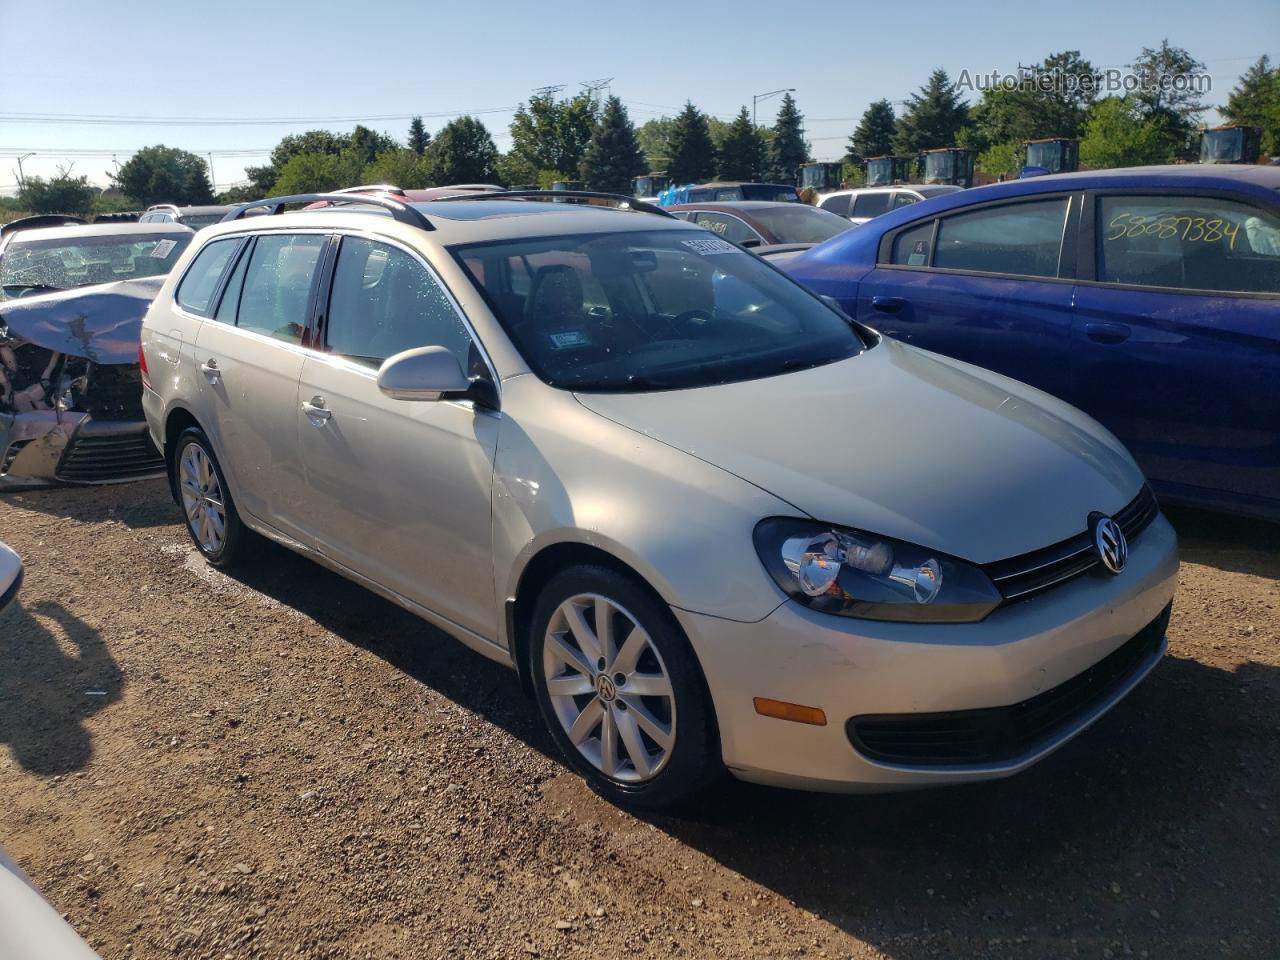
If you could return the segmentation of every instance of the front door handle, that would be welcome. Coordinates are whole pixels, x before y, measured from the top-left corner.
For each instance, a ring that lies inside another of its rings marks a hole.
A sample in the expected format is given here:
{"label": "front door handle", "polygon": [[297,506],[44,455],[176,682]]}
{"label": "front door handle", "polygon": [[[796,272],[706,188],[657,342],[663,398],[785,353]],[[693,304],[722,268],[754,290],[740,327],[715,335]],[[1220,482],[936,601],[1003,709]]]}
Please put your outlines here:
{"label": "front door handle", "polygon": [[1126,324],[1115,322],[1087,322],[1084,327],[1086,336],[1093,341],[1104,344],[1118,344],[1127,340],[1131,334],[1131,328]]}
{"label": "front door handle", "polygon": [[884,313],[891,314],[896,314],[900,312],[905,305],[905,300],[898,297],[873,296],[871,300],[871,305],[874,310]]}
{"label": "front door handle", "polygon": [[210,384],[217,384],[220,380],[222,375],[217,365],[216,359],[210,358],[200,368]]}
{"label": "front door handle", "polygon": [[332,411],[327,409],[324,398],[320,396],[315,396],[309,401],[304,401],[301,405],[303,412],[314,422],[320,425],[330,420],[333,416]]}

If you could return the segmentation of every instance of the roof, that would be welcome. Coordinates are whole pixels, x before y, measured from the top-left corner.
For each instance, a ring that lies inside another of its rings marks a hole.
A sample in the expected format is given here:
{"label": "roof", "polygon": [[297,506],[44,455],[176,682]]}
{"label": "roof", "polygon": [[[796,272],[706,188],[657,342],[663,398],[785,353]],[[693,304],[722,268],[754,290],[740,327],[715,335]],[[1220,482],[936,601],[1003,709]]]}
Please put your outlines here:
{"label": "roof", "polygon": [[72,240],[91,237],[122,236],[153,236],[167,234],[188,236],[193,233],[191,228],[178,223],[96,223],[84,225],[57,227],[35,228],[22,231],[13,235],[9,243],[16,244],[49,240]]}
{"label": "roof", "polygon": [[723,210],[727,212],[735,212],[750,213],[754,211],[775,208],[795,209],[798,205],[791,201],[772,201],[742,200],[740,201],[698,201],[673,205],[664,209],[671,211],[690,210]]}

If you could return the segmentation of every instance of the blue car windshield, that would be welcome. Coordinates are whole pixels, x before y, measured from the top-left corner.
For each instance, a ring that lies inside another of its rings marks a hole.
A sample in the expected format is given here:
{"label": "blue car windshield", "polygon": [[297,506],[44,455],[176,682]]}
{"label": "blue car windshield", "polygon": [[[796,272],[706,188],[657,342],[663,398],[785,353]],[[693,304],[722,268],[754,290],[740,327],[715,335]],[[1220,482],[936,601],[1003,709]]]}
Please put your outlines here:
{"label": "blue car windshield", "polygon": [[866,345],[846,318],[753,255],[720,238],[695,229],[557,236],[458,246],[451,250],[481,291],[535,375],[557,388],[585,391],[630,392],[697,387],[767,377],[835,362],[859,353]]}

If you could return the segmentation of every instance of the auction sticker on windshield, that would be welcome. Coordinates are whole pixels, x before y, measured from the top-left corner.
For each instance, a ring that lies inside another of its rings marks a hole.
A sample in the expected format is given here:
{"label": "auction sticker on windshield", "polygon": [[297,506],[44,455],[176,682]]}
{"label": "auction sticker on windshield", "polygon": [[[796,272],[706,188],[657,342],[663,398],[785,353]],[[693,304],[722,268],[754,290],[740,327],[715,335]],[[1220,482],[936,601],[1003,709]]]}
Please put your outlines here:
{"label": "auction sticker on windshield", "polygon": [[176,241],[169,239],[164,239],[159,241],[149,254],[150,257],[155,258],[162,259],[166,258],[176,245]]}
{"label": "auction sticker on windshield", "polygon": [[717,237],[702,238],[685,240],[680,241],[683,245],[697,253],[703,256],[736,252],[740,249],[732,244]]}

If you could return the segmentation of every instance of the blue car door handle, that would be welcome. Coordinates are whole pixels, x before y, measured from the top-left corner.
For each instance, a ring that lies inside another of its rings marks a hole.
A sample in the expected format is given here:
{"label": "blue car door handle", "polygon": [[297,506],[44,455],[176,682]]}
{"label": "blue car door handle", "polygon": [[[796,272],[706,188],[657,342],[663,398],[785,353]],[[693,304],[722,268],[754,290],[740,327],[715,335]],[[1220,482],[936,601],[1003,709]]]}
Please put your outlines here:
{"label": "blue car door handle", "polygon": [[905,305],[905,300],[898,297],[873,296],[871,300],[871,304],[874,309],[882,313],[895,314],[899,313]]}
{"label": "blue car door handle", "polygon": [[1114,322],[1087,322],[1084,328],[1087,337],[1096,342],[1106,344],[1119,344],[1128,339],[1131,333],[1130,327],[1126,324]]}

